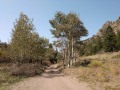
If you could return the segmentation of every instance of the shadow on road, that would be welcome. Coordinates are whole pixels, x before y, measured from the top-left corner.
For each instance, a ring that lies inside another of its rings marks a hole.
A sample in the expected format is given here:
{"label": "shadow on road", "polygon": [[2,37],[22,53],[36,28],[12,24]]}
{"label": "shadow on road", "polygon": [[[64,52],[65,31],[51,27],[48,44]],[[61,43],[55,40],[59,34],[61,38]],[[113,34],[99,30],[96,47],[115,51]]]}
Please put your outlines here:
{"label": "shadow on road", "polygon": [[57,64],[56,64],[54,65],[53,65],[47,68],[46,69],[44,73],[41,75],[45,78],[50,78],[61,77],[65,76],[65,74],[61,72],[60,68],[57,67]]}

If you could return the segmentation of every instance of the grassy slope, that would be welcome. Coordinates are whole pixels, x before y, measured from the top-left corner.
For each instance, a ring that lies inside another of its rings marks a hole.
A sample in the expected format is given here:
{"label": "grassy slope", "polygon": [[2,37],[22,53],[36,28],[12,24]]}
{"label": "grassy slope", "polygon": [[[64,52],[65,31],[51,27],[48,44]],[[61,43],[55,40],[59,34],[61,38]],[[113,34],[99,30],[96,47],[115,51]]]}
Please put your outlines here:
{"label": "grassy slope", "polygon": [[[66,73],[72,75],[72,76],[76,76],[80,81],[84,81],[89,82],[93,89],[96,90],[120,90],[120,52],[116,52],[112,53],[107,53],[94,55],[85,57],[81,57],[80,60],[88,59],[92,59],[91,63],[87,66],[83,67],[84,66],[75,67],[68,69],[65,70]],[[104,63],[101,62],[102,60],[106,60],[106,62]],[[79,61],[78,62],[79,64]]]}
{"label": "grassy slope", "polygon": [[94,59],[105,60],[109,60],[113,59],[114,56],[115,57],[117,58],[114,58],[115,59],[120,59],[120,57],[117,57],[115,56],[119,56],[120,52],[112,52],[114,53],[109,53],[99,54],[88,56],[84,56],[79,59],[83,59],[88,58],[90,59]]}

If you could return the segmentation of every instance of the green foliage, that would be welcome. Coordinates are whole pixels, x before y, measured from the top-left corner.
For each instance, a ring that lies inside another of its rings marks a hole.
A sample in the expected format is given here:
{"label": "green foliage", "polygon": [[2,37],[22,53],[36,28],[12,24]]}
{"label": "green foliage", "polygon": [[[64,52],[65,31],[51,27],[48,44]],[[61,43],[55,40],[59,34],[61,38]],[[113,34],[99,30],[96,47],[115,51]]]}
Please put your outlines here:
{"label": "green foliage", "polygon": [[85,46],[84,45],[80,45],[79,47],[78,45],[78,48],[80,56],[84,55],[85,53]]}
{"label": "green foliage", "polygon": [[49,48],[53,48],[53,46],[51,42],[49,45]]}
{"label": "green foliage", "polygon": [[22,13],[21,12],[20,17],[16,22],[14,26],[14,28],[12,32],[12,39],[10,44],[11,54],[12,59],[17,60],[23,61],[25,58],[26,57],[27,57],[31,54],[32,50],[30,49],[32,49],[33,39],[33,33],[34,29],[33,27],[32,20],[31,22],[27,15],[25,15]]}
{"label": "green foliage", "polygon": [[117,34],[117,43],[116,46],[117,44],[117,49],[120,50],[120,31],[118,31]]}
{"label": "green foliage", "polygon": [[96,45],[97,51],[99,51],[103,48],[103,44],[101,43],[103,43],[101,37],[99,36],[97,36],[96,41]]}
{"label": "green foliage", "polygon": [[83,25],[83,24],[77,15],[78,14],[72,13],[67,14],[67,15],[61,12],[57,12],[55,15],[55,18],[49,21],[53,29],[52,28],[51,32],[56,38],[65,37],[70,40],[72,36],[73,37],[76,38],[80,38],[82,36],[86,36],[88,33],[84,26]]}
{"label": "green foliage", "polygon": [[22,64],[20,67],[15,65],[12,67],[10,68],[12,68],[11,73],[11,75],[16,76],[27,76],[28,77],[37,75],[41,75],[41,74],[44,70],[43,66],[38,63],[36,64]]}
{"label": "green foliage", "polygon": [[5,43],[0,42],[0,57],[7,57],[8,53],[7,55],[8,45]]}
{"label": "green foliage", "polygon": [[49,57],[53,56],[54,51],[52,43],[49,43],[47,48],[46,50],[45,57],[47,58],[51,58]]}
{"label": "green foliage", "polygon": [[116,50],[116,44],[117,42],[115,33],[114,33],[112,28],[110,27],[112,26],[108,26],[108,29],[107,27],[104,39],[104,48],[106,52],[112,52]]}
{"label": "green foliage", "polygon": [[85,49],[86,55],[93,55],[99,52],[103,49],[103,42],[102,37],[98,36],[92,36],[94,37],[90,40],[84,43],[86,44]]}
{"label": "green foliage", "polygon": [[102,36],[94,36],[90,39],[86,41],[85,41],[84,45],[85,43],[85,50],[84,48],[85,55],[93,55],[94,54],[104,52],[102,51],[109,52],[118,51],[119,49],[119,41],[120,43],[119,38],[120,38],[119,34],[120,34],[118,31],[117,36],[117,38],[115,33],[114,33],[112,28],[110,27],[112,26],[108,26],[106,30],[105,31],[104,35]]}
{"label": "green foliage", "polygon": [[[64,39],[62,38],[66,38],[64,40],[67,42],[61,42],[63,43],[61,48],[63,49],[62,51],[64,51],[65,48],[67,50],[64,54],[64,57],[65,55],[68,59],[69,61],[69,58],[75,56],[73,55],[76,50],[75,47],[76,49],[76,42],[80,41],[80,38],[83,36],[87,36],[88,34],[88,32],[84,26],[82,21],[80,19],[76,13],[71,13],[71,12],[67,14],[65,14],[61,12],[57,12],[55,15],[54,19],[53,19],[49,21],[53,29],[52,28],[51,32],[54,36],[54,37],[58,39],[60,38]],[[70,61],[69,62],[70,64]]]}
{"label": "green foliage", "polygon": [[44,38],[41,38],[35,31],[34,24],[33,26],[32,20],[29,19],[28,16],[22,13],[21,13],[19,18],[20,19],[16,20],[12,33],[11,37],[12,37],[10,45],[10,50],[11,54],[10,54],[12,59],[19,63],[22,62],[29,62],[29,60],[32,60],[33,63],[35,60],[39,60],[43,57],[44,57],[46,50],[47,45],[48,47],[48,40]]}

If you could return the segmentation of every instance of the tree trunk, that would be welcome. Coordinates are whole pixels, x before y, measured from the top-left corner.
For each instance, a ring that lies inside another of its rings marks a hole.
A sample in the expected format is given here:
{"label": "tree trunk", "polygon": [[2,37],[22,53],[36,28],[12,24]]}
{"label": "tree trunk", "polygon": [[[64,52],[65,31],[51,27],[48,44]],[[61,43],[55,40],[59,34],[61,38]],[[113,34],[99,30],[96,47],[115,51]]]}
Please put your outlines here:
{"label": "tree trunk", "polygon": [[71,42],[72,46],[72,50],[71,55],[72,56],[71,58],[72,62],[71,60],[71,65],[73,65],[73,61],[74,53],[74,48],[73,47],[74,41],[72,36],[72,41]]}
{"label": "tree trunk", "polygon": [[68,62],[68,66],[70,69],[70,41],[68,41],[68,50],[67,48],[68,52],[68,57],[67,55]]}
{"label": "tree trunk", "polygon": [[75,54],[74,57],[75,55],[75,63],[76,63],[76,53],[78,52],[73,53]]}
{"label": "tree trunk", "polygon": [[64,48],[63,53],[63,65],[65,69],[65,64],[66,56],[66,52]]}

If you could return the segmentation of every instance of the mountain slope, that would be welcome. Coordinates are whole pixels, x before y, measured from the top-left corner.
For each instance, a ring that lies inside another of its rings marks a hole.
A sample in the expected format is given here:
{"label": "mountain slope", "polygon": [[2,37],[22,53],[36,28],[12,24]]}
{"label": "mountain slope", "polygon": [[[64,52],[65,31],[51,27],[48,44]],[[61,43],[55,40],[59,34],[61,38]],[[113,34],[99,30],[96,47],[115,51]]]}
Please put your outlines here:
{"label": "mountain slope", "polygon": [[120,16],[117,20],[112,22],[113,21],[107,21],[98,32],[97,34],[98,36],[102,36],[106,30],[107,27],[110,26],[112,27],[114,32],[117,33],[118,30],[120,30]]}

